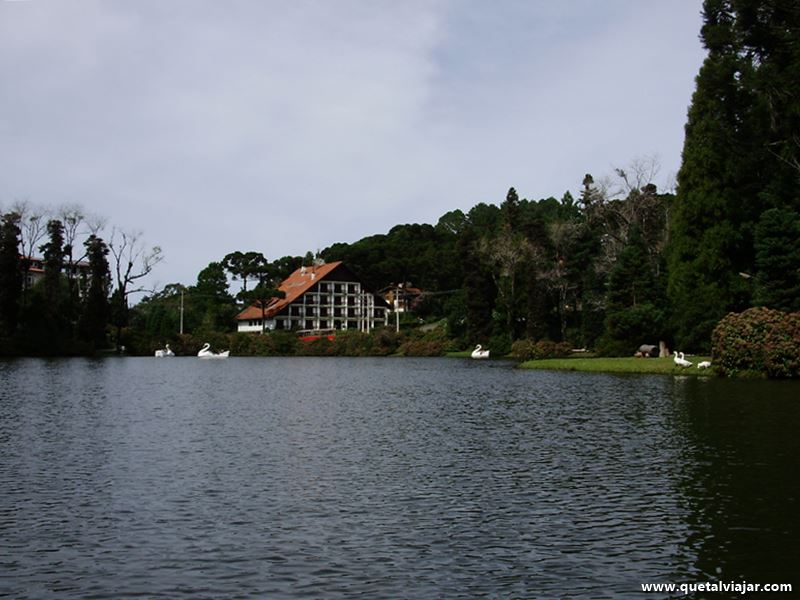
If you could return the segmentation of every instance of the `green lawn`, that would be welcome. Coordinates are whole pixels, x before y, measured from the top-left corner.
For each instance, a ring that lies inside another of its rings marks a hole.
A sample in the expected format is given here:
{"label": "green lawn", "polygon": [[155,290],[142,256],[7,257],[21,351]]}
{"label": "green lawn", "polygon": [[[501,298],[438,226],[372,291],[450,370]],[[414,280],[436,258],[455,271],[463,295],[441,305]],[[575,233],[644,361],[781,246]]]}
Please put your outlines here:
{"label": "green lawn", "polygon": [[713,369],[699,369],[695,366],[701,361],[710,360],[708,356],[693,356],[686,359],[692,362],[694,366],[684,369],[675,365],[672,357],[666,358],[599,358],[573,357],[561,359],[550,359],[526,361],[520,364],[520,368],[616,373],[675,374],[698,376],[714,376]]}

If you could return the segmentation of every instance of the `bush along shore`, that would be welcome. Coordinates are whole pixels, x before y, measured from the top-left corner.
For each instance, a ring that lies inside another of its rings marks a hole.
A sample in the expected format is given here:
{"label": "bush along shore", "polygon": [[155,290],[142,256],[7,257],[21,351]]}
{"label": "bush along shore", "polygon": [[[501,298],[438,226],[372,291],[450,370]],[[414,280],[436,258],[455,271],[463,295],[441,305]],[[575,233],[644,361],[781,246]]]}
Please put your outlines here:
{"label": "bush along shore", "polygon": [[[569,343],[526,339],[518,340],[505,348],[489,348],[493,359],[516,360],[521,368],[616,373],[664,374],[694,376],[758,377],[789,379],[800,379],[800,312],[791,313],[758,307],[739,313],[731,313],[719,322],[713,332],[711,355],[687,355],[690,365],[680,366],[672,356],[663,358],[610,357],[573,351]],[[177,356],[195,356],[204,343],[209,343],[214,351],[230,350],[232,356],[396,356],[469,358],[472,347],[465,349],[465,339],[451,339],[445,326],[430,329],[410,328],[397,332],[391,328],[382,328],[368,333],[356,331],[339,331],[335,336],[301,339],[293,331],[272,331],[262,335],[250,333],[226,333],[210,330],[193,334],[178,334],[155,339],[129,327],[121,330],[120,346],[126,355],[151,356],[168,343]],[[19,354],[1,350],[13,347],[10,341],[0,338],[0,355],[13,356]],[[28,355],[52,356],[84,353],[47,352],[46,348]],[[116,351],[111,347],[93,354],[110,354]],[[107,335],[110,340],[113,336],[110,330]]]}
{"label": "bush along shore", "polygon": [[168,343],[177,356],[193,356],[207,342],[215,351],[230,350],[232,356],[345,356],[356,357],[397,355],[406,356],[441,356],[459,349],[452,340],[447,339],[442,330],[424,333],[416,331],[398,333],[386,327],[369,333],[354,331],[341,331],[330,339],[326,335],[304,340],[291,331],[273,331],[263,335],[248,333],[214,333],[191,335],[178,335],[156,343],[150,340],[138,340],[134,337],[128,338],[126,348],[129,355],[152,356],[155,351]]}

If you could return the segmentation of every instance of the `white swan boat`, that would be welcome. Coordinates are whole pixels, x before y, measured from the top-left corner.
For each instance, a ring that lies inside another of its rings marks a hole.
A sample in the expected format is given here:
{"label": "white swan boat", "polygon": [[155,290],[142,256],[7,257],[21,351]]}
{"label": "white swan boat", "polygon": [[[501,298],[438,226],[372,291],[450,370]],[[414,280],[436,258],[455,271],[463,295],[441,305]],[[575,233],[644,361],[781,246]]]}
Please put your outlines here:
{"label": "white swan boat", "polygon": [[483,350],[481,345],[479,343],[471,354],[471,358],[476,359],[484,359],[489,358],[490,350]]}
{"label": "white swan boat", "polygon": [[221,359],[228,358],[230,351],[228,350],[219,353],[215,353],[210,350],[210,343],[205,343],[202,349],[198,352],[197,356],[200,358],[213,359]]}
{"label": "white swan boat", "polygon": [[175,355],[173,351],[170,348],[169,344],[166,344],[164,349],[159,349],[155,351],[154,356],[157,357],[174,357]]}

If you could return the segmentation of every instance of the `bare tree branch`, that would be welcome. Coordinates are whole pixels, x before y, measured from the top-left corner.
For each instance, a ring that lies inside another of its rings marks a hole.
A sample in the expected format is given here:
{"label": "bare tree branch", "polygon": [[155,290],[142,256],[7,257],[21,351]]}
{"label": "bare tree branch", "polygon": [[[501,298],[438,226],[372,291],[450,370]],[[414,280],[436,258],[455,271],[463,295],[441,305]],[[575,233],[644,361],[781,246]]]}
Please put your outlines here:
{"label": "bare tree branch", "polygon": [[130,232],[119,229],[115,227],[112,231],[111,237],[108,245],[115,262],[115,269],[117,289],[124,300],[131,294],[149,290],[145,287],[130,288],[131,284],[150,274],[157,264],[163,260],[162,250],[158,245],[148,249],[144,245],[141,239],[142,233],[138,231]]}

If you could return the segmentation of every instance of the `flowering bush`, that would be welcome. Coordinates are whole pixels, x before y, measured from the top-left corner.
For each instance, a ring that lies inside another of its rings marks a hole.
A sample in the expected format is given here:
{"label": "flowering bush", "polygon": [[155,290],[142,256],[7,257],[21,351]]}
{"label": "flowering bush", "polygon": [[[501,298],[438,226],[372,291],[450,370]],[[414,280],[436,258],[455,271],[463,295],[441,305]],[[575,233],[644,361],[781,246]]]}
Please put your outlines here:
{"label": "flowering bush", "polygon": [[749,309],[741,313],[731,313],[721,320],[714,330],[712,336],[712,351],[713,361],[718,370],[729,376],[737,374],[760,374],[772,378],[793,378],[800,377],[800,312],[790,313],[758,307]]}

